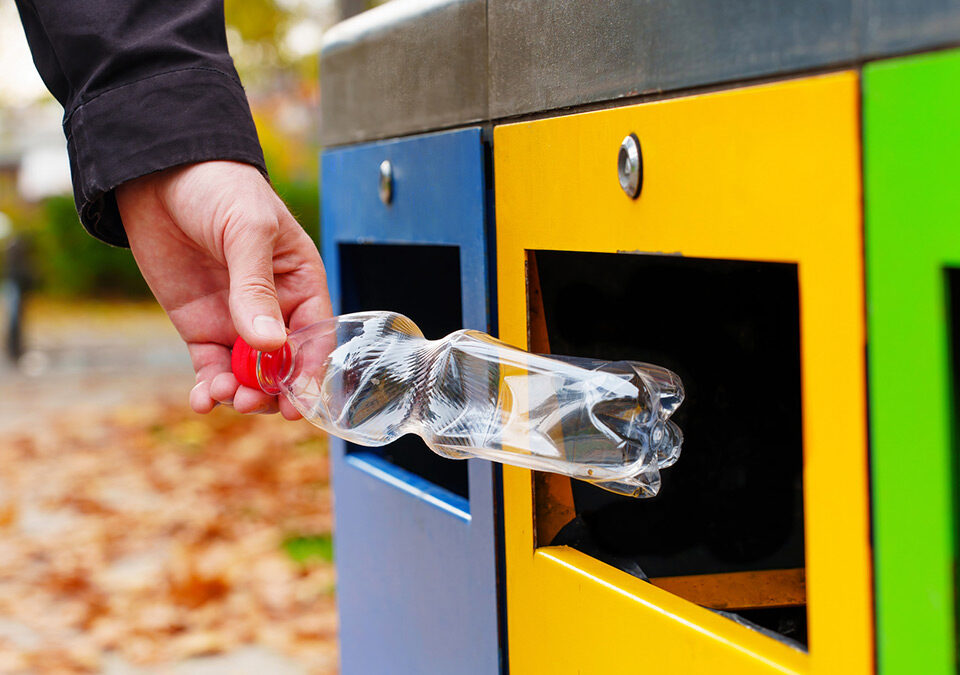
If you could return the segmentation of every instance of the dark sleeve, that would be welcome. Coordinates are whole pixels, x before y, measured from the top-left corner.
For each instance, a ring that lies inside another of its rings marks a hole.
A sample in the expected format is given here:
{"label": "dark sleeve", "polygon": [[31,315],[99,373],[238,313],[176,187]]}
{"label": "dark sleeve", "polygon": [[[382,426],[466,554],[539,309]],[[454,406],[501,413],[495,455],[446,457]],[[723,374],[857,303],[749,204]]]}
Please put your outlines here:
{"label": "dark sleeve", "polygon": [[113,245],[128,245],[116,204],[114,189],[128,180],[181,164],[218,159],[248,162],[266,173],[262,152],[243,88],[227,50],[222,0],[15,0],[36,65],[47,87],[64,107],[63,125],[69,152],[76,205],[83,225],[92,235]]}

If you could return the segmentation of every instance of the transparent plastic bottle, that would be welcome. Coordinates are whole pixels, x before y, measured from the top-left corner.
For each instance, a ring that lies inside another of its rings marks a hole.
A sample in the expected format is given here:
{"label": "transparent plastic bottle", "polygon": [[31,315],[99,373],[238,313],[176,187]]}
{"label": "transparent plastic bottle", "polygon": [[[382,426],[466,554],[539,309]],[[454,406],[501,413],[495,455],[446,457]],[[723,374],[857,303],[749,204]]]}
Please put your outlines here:
{"label": "transparent plastic bottle", "polygon": [[380,311],[337,316],[291,333],[285,346],[276,352],[257,352],[239,338],[233,352],[233,370],[242,384],[286,396],[307,420],[331,434],[362,446],[382,446],[408,433],[418,434],[433,451],[452,460],[474,457],[580,478],[617,493],[640,497],[656,495],[660,485],[660,470],[673,464],[679,456],[683,434],[669,418],[684,399],[680,378],[665,368],[629,361],[618,362],[529,354],[475,330],[461,330],[438,340],[426,340],[411,319],[395,313]]}

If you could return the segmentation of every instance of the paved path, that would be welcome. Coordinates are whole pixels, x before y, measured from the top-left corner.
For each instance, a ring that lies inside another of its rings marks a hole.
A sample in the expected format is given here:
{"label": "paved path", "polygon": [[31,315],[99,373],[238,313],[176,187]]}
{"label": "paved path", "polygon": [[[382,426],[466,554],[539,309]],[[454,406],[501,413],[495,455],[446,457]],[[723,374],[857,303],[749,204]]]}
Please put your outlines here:
{"label": "paved path", "polygon": [[29,306],[25,328],[26,352],[18,367],[0,358],[0,434],[44,423],[68,407],[77,412],[106,408],[143,399],[182,395],[184,402],[194,380],[186,350],[172,326],[158,307],[149,303],[123,304],[70,303],[39,300]]}
{"label": "paved path", "polygon": [[[159,308],[145,303],[131,306],[38,302],[29,309],[25,340],[28,352],[17,367],[0,359],[0,442],[47,425],[58,416],[102,412],[117,406],[156,401],[158,397],[187,404],[187,394],[195,382],[185,347]],[[173,667],[153,668],[135,666],[114,653],[103,660],[100,672],[109,675],[156,675],[162,672],[174,675],[262,675],[267,673],[281,675],[306,673],[306,669],[294,661],[266,647],[247,645],[224,654],[187,659]],[[0,640],[29,649],[38,639],[28,626],[0,617]],[[57,525],[39,518],[30,527],[43,528]]]}

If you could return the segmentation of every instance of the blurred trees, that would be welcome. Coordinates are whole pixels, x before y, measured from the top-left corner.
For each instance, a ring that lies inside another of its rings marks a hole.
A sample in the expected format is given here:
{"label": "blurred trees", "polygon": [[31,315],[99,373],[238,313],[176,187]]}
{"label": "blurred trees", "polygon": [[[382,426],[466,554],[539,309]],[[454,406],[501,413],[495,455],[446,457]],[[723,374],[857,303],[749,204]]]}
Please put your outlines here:
{"label": "blurred trees", "polygon": [[[306,230],[316,239],[319,235],[318,142],[317,126],[319,97],[318,56],[322,31],[337,19],[337,8],[334,0],[225,0],[225,14],[229,47],[248,94],[273,185]],[[11,216],[17,230],[29,232],[35,242],[36,259],[42,291],[59,296],[140,297],[149,293],[129,251],[106,246],[85,233],[79,223],[71,196],[51,197],[39,203],[27,203],[16,195],[14,174],[0,168],[0,210]]]}
{"label": "blurred trees", "polygon": [[36,254],[34,260],[44,291],[52,295],[72,297],[147,297],[149,291],[129,250],[107,246],[87,234],[79,224],[73,199],[67,196],[48,197],[43,204],[42,215],[43,225],[34,233]]}
{"label": "blurred trees", "polygon": [[251,102],[268,169],[274,186],[306,230],[316,239],[319,234],[318,156],[320,148],[317,131],[319,92],[318,56],[322,30],[335,21],[338,9],[332,0],[225,0],[225,11],[229,46]]}

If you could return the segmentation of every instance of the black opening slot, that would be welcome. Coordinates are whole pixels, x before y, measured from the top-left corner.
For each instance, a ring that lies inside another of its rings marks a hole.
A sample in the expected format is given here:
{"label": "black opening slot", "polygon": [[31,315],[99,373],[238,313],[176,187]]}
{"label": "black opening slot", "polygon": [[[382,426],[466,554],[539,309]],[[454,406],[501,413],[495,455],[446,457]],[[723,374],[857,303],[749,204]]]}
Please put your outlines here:
{"label": "black opening slot", "polygon": [[[960,331],[960,269],[946,268],[945,275],[948,308],[948,333],[949,347],[948,356],[950,364],[950,406],[952,426],[952,435],[951,472],[953,479],[952,486],[960,485],[960,464],[957,453],[960,448],[960,424],[960,370]],[[954,610],[956,626],[960,627],[960,577],[954,568]],[[960,499],[955,488],[951,495],[954,522],[960,522]]]}
{"label": "black opening slot", "polygon": [[[579,481],[571,481],[573,517],[547,544],[568,545],[635,575],[650,578],[781,570],[803,570],[804,560],[799,292],[797,268],[792,264],[700,259],[668,256],[537,251],[532,254],[542,300],[531,293],[531,320],[540,311],[551,353],[587,357],[644,361],[670,368],[683,379],[687,398],[674,417],[686,436],[678,464],[664,471],[660,495],[645,500],[619,496]],[[800,585],[801,598],[780,606],[724,606],[744,618],[805,645],[806,636],[805,596]]]}
{"label": "black opening slot", "polygon": [[[413,320],[428,339],[437,339],[463,327],[459,247],[451,246],[341,244],[339,248],[341,269],[342,309],[344,313],[366,310],[387,310],[401,313]],[[465,461],[446,459],[435,454],[417,436],[407,435],[380,449],[363,448],[348,443],[348,451],[366,450],[375,451],[390,462],[464,498],[468,498],[468,467]]]}

